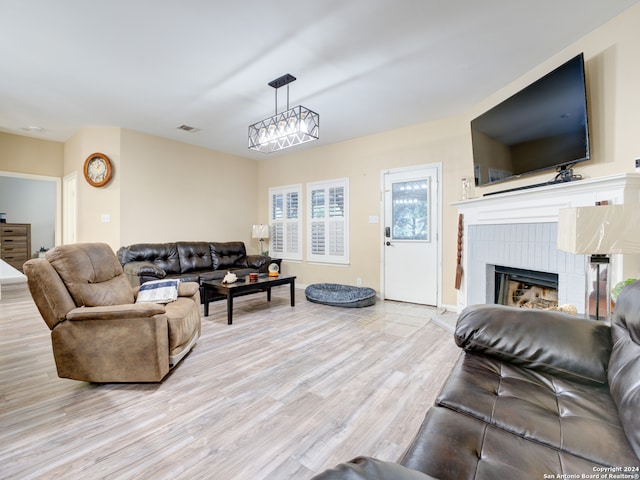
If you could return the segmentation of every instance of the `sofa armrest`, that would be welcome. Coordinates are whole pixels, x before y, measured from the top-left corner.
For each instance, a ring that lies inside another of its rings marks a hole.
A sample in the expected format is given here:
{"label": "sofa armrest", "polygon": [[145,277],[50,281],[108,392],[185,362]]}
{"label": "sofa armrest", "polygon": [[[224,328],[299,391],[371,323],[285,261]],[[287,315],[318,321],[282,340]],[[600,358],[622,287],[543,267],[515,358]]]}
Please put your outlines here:
{"label": "sofa armrest", "polygon": [[136,261],[124,264],[123,269],[125,274],[139,277],[143,276],[147,276],[154,277],[158,279],[163,279],[166,275],[166,271],[152,262],[144,261]]}
{"label": "sofa armrest", "polygon": [[195,282],[180,282],[178,289],[178,297],[192,297],[198,293],[199,293],[200,287],[199,283]]}
{"label": "sofa armrest", "polygon": [[598,321],[572,316],[559,312],[509,307],[498,305],[476,305],[465,308],[458,319],[455,332],[455,343],[468,352],[482,353],[515,364],[582,381],[590,381],[603,384],[607,382],[607,368],[612,346],[609,325]]}
{"label": "sofa armrest", "polygon": [[332,469],[327,470],[312,478],[312,480],[435,480],[434,478],[416,470],[412,470],[399,464],[380,460],[370,457],[358,457],[348,462],[341,464]]}
{"label": "sofa armrest", "polygon": [[163,305],[153,304],[130,304],[124,305],[74,308],[67,316],[66,320],[59,323],[50,333],[57,370],[60,377],[98,383],[119,382],[159,382],[168,372],[170,367],[169,362],[170,341],[168,316]]}
{"label": "sofa armrest", "polygon": [[255,254],[253,255],[247,255],[246,258],[247,267],[251,268],[255,268],[259,270],[263,269],[266,273],[268,266],[271,262],[271,257],[263,255]]}
{"label": "sofa armrest", "polygon": [[155,315],[165,313],[165,306],[161,304],[151,303],[135,303],[131,304],[109,306],[87,307],[76,307],[67,314],[66,319],[70,321],[97,320],[107,320],[133,318],[138,318],[151,317]]}

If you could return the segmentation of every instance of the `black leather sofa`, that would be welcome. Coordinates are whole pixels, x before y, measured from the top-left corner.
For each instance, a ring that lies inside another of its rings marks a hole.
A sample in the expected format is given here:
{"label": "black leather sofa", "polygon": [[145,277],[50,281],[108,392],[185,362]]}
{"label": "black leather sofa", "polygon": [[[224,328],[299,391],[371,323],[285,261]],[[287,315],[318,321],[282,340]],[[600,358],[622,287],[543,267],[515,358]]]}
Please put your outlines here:
{"label": "black leather sofa", "polygon": [[[133,286],[137,286],[147,281],[169,278],[178,278],[186,282],[197,282],[201,285],[203,281],[222,279],[228,271],[232,271],[239,277],[245,276],[251,273],[267,273],[269,265],[272,261],[271,257],[262,255],[247,255],[244,243],[239,241],[233,242],[185,242],[163,243],[143,243],[120,247],[117,253],[118,258],[123,267],[125,274]],[[201,299],[205,297],[201,286]],[[220,296],[213,299],[224,298]]]}
{"label": "black leather sofa", "polygon": [[554,312],[490,305],[469,307],[459,316],[454,340],[465,352],[447,380],[434,405],[428,412],[414,440],[397,463],[366,457],[360,457],[317,475],[314,480],[377,479],[479,479],[640,478],[640,281],[626,287],[619,296],[611,324]]}

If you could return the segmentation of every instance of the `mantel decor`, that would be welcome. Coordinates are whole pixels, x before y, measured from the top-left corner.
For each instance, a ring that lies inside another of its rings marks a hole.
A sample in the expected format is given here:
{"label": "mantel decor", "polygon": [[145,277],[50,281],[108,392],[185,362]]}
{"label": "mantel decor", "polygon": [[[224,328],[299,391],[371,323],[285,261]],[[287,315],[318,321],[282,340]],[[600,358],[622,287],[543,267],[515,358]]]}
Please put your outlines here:
{"label": "mantel decor", "polygon": [[[288,73],[268,83],[275,89],[275,115],[249,126],[248,134],[249,142],[249,148],[264,153],[270,153],[319,139],[319,114],[301,105],[289,109],[289,84],[297,79]],[[286,111],[278,113],[278,105],[277,92],[279,88],[287,85],[287,107]]]}

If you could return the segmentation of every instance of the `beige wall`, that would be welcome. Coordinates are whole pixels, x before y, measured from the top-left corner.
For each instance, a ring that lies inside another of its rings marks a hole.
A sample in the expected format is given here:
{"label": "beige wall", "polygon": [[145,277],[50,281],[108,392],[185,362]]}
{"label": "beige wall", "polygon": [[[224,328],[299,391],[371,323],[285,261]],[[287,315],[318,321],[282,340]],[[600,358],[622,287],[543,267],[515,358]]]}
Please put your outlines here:
{"label": "beige wall", "polygon": [[64,144],[62,143],[0,132],[0,171],[56,177],[62,177],[64,166]]}
{"label": "beige wall", "polygon": [[183,240],[204,241],[244,241],[248,251],[257,254],[259,247],[258,241],[251,238],[251,226],[258,221],[258,201],[267,199],[258,197],[258,169],[256,161],[226,154],[129,130],[122,130],[121,173],[121,245],[144,242],[163,242]]}
{"label": "beige wall", "polygon": [[[75,170],[78,174],[78,242],[106,242],[115,250],[124,245],[143,242],[164,242],[182,240],[244,240],[248,249],[257,251],[259,245],[251,239],[251,224],[257,221],[258,202],[257,191],[257,166],[255,161],[232,156],[170,140],[115,127],[83,128],[65,143],[65,176]],[[94,152],[104,153],[113,163],[113,179],[105,186],[97,188],[90,186],[84,179],[82,171],[85,159]],[[102,221],[104,215],[109,215],[110,222],[106,223]]]}
{"label": "beige wall", "polygon": [[[0,171],[62,177],[76,172],[78,181],[77,195],[78,203],[78,242],[105,242],[115,250],[123,245],[141,242],[160,242],[182,240],[244,241],[249,252],[258,253],[259,241],[251,238],[251,225],[258,222],[258,167],[256,161],[115,127],[92,127],[81,129],[65,143],[47,141],[24,136],[0,133]],[[83,167],[86,157],[96,152],[104,153],[111,160],[113,167],[112,179],[105,187],[94,188],[84,180]],[[103,215],[109,215],[110,223],[102,222]]]}
{"label": "beige wall", "polygon": [[[311,264],[306,262],[306,250],[303,250],[303,262],[283,262],[283,272],[297,274],[299,283],[328,282],[356,284],[356,278],[362,278],[362,285],[380,289],[380,268],[382,243],[381,224],[369,224],[369,216],[377,214],[382,222],[381,201],[381,174],[385,170],[416,165],[441,163],[443,172],[443,202],[445,206],[457,199],[460,194],[460,178],[464,175],[458,160],[469,156],[471,146],[467,122],[458,118],[450,118],[314,149],[260,162],[260,196],[265,200],[260,209],[260,217],[263,223],[268,223],[268,188],[301,183],[303,187],[303,205],[306,205],[306,183],[345,177],[350,178],[350,265],[346,267]],[[445,207],[443,223],[446,233],[457,223],[456,210]],[[444,263],[443,281],[454,284],[455,264]],[[303,214],[303,245],[306,240],[306,215]]]}
{"label": "beige wall", "polygon": [[[108,244],[115,250],[120,246],[121,224],[120,212],[121,198],[122,161],[121,156],[121,129],[116,127],[94,127],[81,129],[65,143],[64,162],[64,176],[77,171],[77,223],[78,227],[77,236],[77,242],[103,242]],[[105,154],[111,161],[113,168],[112,180],[104,186],[97,188],[90,185],[84,180],[83,169],[84,163],[87,157],[96,152]],[[108,215],[111,220],[107,223],[102,221],[102,215]]]}

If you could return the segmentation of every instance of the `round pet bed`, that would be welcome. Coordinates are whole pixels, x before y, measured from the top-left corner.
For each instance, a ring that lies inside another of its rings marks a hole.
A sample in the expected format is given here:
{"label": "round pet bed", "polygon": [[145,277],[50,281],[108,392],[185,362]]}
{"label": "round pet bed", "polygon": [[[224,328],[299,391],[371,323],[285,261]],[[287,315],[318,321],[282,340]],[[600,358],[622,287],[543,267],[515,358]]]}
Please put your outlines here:
{"label": "round pet bed", "polygon": [[359,308],[374,305],[376,301],[376,293],[374,289],[366,287],[357,287],[345,285],[329,283],[321,283],[319,284],[312,284],[305,288],[305,295],[308,300],[315,303],[334,306],[352,308]]}

